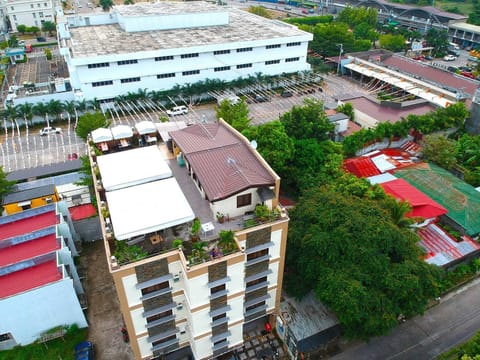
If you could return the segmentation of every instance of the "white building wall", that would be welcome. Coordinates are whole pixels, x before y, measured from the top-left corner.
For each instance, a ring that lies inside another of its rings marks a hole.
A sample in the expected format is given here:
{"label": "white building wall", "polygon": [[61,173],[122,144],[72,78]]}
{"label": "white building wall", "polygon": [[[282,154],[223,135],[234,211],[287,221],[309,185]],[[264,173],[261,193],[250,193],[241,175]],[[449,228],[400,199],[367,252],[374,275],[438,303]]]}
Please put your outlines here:
{"label": "white building wall", "polygon": [[132,307],[141,304],[140,298],[141,296],[141,291],[136,288],[137,282],[138,284],[137,278],[135,274],[131,274],[133,275],[126,276],[122,278],[123,286],[126,297],[129,307]]}
{"label": "white building wall", "polygon": [[272,259],[276,259],[280,257],[281,243],[282,237],[281,239],[282,233],[282,229],[278,229],[280,230],[272,231],[271,236],[271,240],[274,244],[274,246],[269,248],[269,254],[271,255]]}
{"label": "white building wall", "polygon": [[[257,187],[252,189],[248,189],[242,192],[228,198],[224,200],[218,201],[214,203],[210,203],[211,208],[214,214],[218,212],[229,216],[230,217],[242,216],[247,212],[254,211],[256,205],[262,203],[257,191]],[[237,208],[237,197],[251,192],[252,201],[250,205]]]}
{"label": "white building wall", "polygon": [[28,344],[34,341],[39,337],[41,333],[57,326],[65,325],[76,324],[81,328],[88,327],[87,323],[74,289],[72,279],[67,278],[57,282],[26,292],[0,300],[0,333],[11,333],[17,343],[24,345]]}
{"label": "white building wall", "polygon": [[17,32],[17,26],[20,25],[33,26],[42,27],[42,22],[47,21],[55,23],[55,12],[52,0],[34,0],[18,1],[19,0],[6,3],[3,6],[10,21],[12,32]]}

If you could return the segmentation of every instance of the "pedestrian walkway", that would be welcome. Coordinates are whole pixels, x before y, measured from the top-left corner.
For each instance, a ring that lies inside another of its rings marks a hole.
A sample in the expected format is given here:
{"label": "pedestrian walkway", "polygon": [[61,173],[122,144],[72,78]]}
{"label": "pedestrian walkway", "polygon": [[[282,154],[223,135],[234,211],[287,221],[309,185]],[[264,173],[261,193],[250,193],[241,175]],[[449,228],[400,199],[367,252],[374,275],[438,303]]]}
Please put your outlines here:
{"label": "pedestrian walkway", "polygon": [[237,351],[238,358],[241,360],[259,360],[264,359],[266,360],[281,359],[285,358],[285,353],[278,340],[272,333],[262,335],[260,331],[251,330],[245,337],[243,348]]}

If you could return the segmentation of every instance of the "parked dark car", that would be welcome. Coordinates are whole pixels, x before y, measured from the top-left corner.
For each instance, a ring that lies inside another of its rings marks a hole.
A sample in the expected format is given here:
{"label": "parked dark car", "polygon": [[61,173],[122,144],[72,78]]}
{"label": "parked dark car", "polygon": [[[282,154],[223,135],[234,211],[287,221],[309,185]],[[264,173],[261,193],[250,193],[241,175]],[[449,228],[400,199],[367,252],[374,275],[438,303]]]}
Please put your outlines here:
{"label": "parked dark car", "polygon": [[291,91],[285,90],[281,93],[281,96],[285,98],[290,97],[294,96],[293,95],[293,93]]}
{"label": "parked dark car", "polygon": [[270,98],[264,95],[256,94],[255,97],[255,102],[261,102],[259,103],[266,102],[270,101]]}
{"label": "parked dark car", "polygon": [[75,346],[74,351],[75,349],[75,360],[93,360],[95,359],[93,343],[90,341],[83,341]]}
{"label": "parked dark car", "polygon": [[435,59],[432,57],[432,56],[428,55],[424,57],[424,59],[430,61]]}
{"label": "parked dark car", "polygon": [[42,37],[40,36],[36,38],[37,42],[46,42],[46,38],[44,37]]}

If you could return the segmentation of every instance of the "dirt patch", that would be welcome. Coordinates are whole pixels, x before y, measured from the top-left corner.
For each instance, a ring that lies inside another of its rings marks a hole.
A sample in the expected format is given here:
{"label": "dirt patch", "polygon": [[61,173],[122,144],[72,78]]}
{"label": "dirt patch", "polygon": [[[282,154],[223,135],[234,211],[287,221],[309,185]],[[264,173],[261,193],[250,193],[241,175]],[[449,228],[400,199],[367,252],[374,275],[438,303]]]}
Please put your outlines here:
{"label": "dirt patch", "polygon": [[134,359],[132,350],[129,344],[124,343],[120,329],[123,324],[122,316],[120,311],[118,298],[115,289],[113,279],[108,270],[104,246],[102,241],[98,241],[91,243],[84,243],[81,255],[81,263],[84,267],[86,276],[83,282],[88,300],[88,306],[87,315],[89,326],[88,339],[95,343],[96,359],[101,360],[129,360]]}

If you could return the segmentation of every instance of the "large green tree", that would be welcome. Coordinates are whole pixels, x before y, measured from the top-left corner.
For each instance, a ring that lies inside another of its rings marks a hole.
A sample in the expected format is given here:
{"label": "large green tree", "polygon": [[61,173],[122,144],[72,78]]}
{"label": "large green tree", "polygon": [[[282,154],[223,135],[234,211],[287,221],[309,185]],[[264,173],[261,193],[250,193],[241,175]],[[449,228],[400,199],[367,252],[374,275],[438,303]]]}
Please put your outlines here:
{"label": "large green tree", "polygon": [[319,141],[325,140],[330,138],[334,129],[334,125],[330,122],[325,114],[322,101],[310,99],[306,99],[303,106],[294,106],[291,110],[280,117],[280,121],[284,125],[287,135],[296,140],[307,139],[315,139]]}
{"label": "large green tree", "polygon": [[401,35],[398,35],[387,34],[379,36],[379,39],[380,47],[394,52],[398,52],[404,50],[405,48],[405,37]]}
{"label": "large green tree", "polygon": [[430,161],[435,163],[440,166],[448,170],[455,166],[457,162],[455,156],[455,141],[448,139],[441,135],[427,135],[425,138],[424,145],[422,151],[424,157]]}
{"label": "large green tree", "polygon": [[429,47],[433,47],[433,56],[441,56],[446,55],[449,42],[448,35],[447,31],[443,30],[439,30],[432,28],[430,28],[425,35],[425,39]]}
{"label": "large green tree", "polygon": [[47,32],[48,32],[49,36],[51,36],[53,32],[57,31],[56,30],[56,26],[54,22],[48,21],[46,21],[42,23],[42,31]]}
{"label": "large green tree", "polygon": [[281,175],[285,173],[286,165],[292,160],[294,153],[294,146],[293,141],[286,133],[283,124],[279,121],[274,121],[256,126],[252,126],[243,131],[243,133],[250,141],[255,140],[258,146],[257,149],[267,162],[275,171]]}
{"label": "large green tree", "polygon": [[104,116],[104,115],[99,112],[94,113],[87,113],[79,117],[77,126],[75,130],[78,136],[85,140],[86,140],[90,132],[96,129],[103,127],[108,127],[109,123]]}
{"label": "large green tree", "polygon": [[349,29],[348,24],[334,22],[329,24],[317,24],[313,29],[313,39],[310,43],[310,48],[317,53],[326,56],[338,56],[340,51],[340,43],[343,47],[344,53],[352,52],[355,51],[355,38],[353,33]]}
{"label": "large green tree", "polygon": [[237,130],[241,132],[247,128],[250,123],[249,114],[249,110],[247,104],[242,100],[236,103],[237,104],[233,104],[228,100],[223,100],[220,104],[215,110],[217,119],[221,118]]}
{"label": "large green tree", "polygon": [[394,224],[390,213],[381,206],[378,200],[358,197],[324,186],[312,188],[305,192],[297,206],[290,214],[289,236],[287,246],[287,259],[286,286],[289,293],[300,298],[313,289],[318,299],[332,309],[339,318],[346,336],[365,339],[386,333],[395,326],[399,315],[412,316],[423,312],[429,300],[437,295],[438,283],[442,270],[421,260],[421,250],[416,244],[418,237],[410,230],[403,229]]}
{"label": "large green tree", "polygon": [[347,6],[344,10],[340,12],[336,20],[338,22],[342,22],[349,25],[352,29],[355,28],[360,24],[364,24],[371,28],[375,28],[377,21],[377,9],[370,7],[353,7]]}

